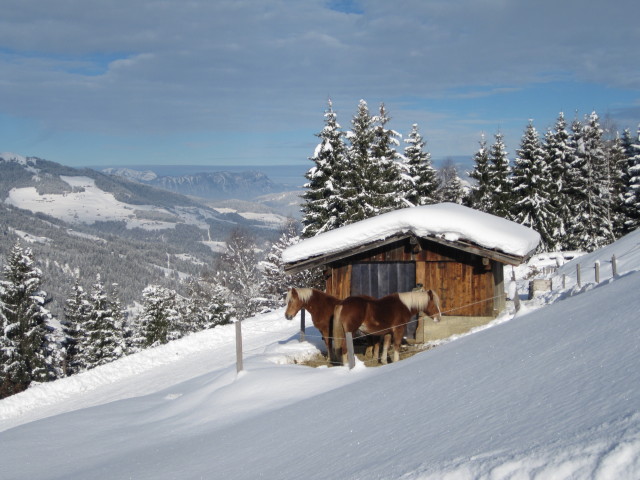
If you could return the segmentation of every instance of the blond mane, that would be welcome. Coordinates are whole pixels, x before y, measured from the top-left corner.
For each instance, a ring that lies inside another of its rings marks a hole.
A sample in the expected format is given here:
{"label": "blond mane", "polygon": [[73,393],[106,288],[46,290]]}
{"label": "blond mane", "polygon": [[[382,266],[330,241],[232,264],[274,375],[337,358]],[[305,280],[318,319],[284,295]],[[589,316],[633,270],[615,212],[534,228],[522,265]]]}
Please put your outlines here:
{"label": "blond mane", "polygon": [[402,303],[410,310],[418,310],[420,311],[426,308],[431,298],[428,292],[431,292],[433,296],[433,300],[439,311],[440,309],[440,303],[439,298],[435,291],[431,290],[425,291],[414,291],[398,293],[398,296]]}
{"label": "blond mane", "polygon": [[287,292],[286,303],[288,304],[291,298],[291,292],[295,289],[299,298],[302,302],[308,302],[311,297],[313,293],[313,289],[309,288],[292,288]]}

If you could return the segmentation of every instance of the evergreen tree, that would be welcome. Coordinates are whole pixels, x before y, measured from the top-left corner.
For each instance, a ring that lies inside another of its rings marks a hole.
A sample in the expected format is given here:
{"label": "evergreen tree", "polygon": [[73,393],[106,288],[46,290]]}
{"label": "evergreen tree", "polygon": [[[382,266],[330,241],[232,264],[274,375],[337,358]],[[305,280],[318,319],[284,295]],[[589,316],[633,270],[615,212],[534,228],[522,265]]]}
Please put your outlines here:
{"label": "evergreen tree", "polygon": [[613,218],[615,207],[615,202],[612,195],[615,171],[610,164],[607,157],[603,133],[597,113],[594,111],[589,115],[585,130],[585,145],[592,173],[592,188],[591,193],[594,224],[593,227],[594,249],[600,248],[609,244],[615,240],[613,222]]}
{"label": "evergreen tree", "polygon": [[626,190],[624,196],[624,203],[626,214],[625,231],[630,232],[640,227],[640,124],[634,142],[629,142],[626,149],[628,161],[625,177],[626,181]]}
{"label": "evergreen tree", "polygon": [[469,199],[470,206],[475,209],[485,212],[490,212],[492,207],[492,184],[491,167],[486,140],[483,133],[479,142],[480,146],[473,157],[474,165],[473,169],[469,173],[469,177],[477,182],[472,186]]}
{"label": "evergreen tree", "polygon": [[9,306],[4,302],[5,294],[3,285],[0,282],[0,399],[13,393],[13,388],[8,388],[14,385],[9,381],[7,368],[10,361],[12,352],[11,343],[6,335],[6,330],[9,320],[6,315],[9,308]]}
{"label": "evergreen tree", "polygon": [[281,236],[272,246],[264,261],[261,262],[263,274],[260,288],[262,297],[266,298],[265,305],[269,308],[276,308],[283,305],[283,299],[290,287],[301,287],[322,288],[323,279],[321,270],[317,268],[303,271],[290,275],[284,272],[284,265],[282,261],[282,252],[287,248],[300,242],[297,223],[294,219],[289,219],[283,228]]}
{"label": "evergreen tree", "polygon": [[609,142],[607,150],[607,161],[609,168],[611,191],[611,208],[613,235],[618,238],[625,234],[626,211],[624,201],[626,186],[625,182],[628,159],[623,143],[622,139],[618,133],[613,140]]}
{"label": "evergreen tree", "polygon": [[46,293],[40,290],[42,282],[42,272],[35,264],[33,253],[30,248],[24,248],[17,242],[12,249],[3,271],[5,279],[0,282],[0,305],[4,325],[2,344],[2,355],[4,363],[2,367],[2,383],[0,387],[0,395],[4,397],[24,390],[33,382],[42,382],[51,380],[61,375],[60,352],[53,336],[53,327],[49,326],[53,317],[45,307]]}
{"label": "evergreen tree", "polygon": [[512,181],[515,200],[511,216],[514,221],[532,228],[542,236],[539,251],[552,250],[556,247],[555,243],[556,217],[550,196],[551,190],[550,186],[552,182],[550,168],[545,159],[545,153],[540,143],[538,132],[530,121],[522,138],[520,148],[515,152],[517,154],[512,172]]}
{"label": "evergreen tree", "polygon": [[571,146],[570,138],[563,112],[560,112],[553,129],[546,132],[544,146],[546,162],[549,167],[552,182],[549,186],[549,194],[556,216],[556,224],[551,245],[557,249],[562,250],[568,247],[566,236],[567,226],[572,224],[572,216],[570,188],[572,182],[569,176],[570,168],[573,161],[574,150]]}
{"label": "evergreen tree", "polygon": [[88,298],[89,308],[89,314],[86,324],[86,333],[81,350],[81,358],[88,369],[114,361],[125,354],[124,342],[122,326],[117,324],[117,319],[121,317],[121,312],[113,312],[113,302],[109,299],[103,283],[98,275]]}
{"label": "evergreen tree", "polygon": [[571,124],[570,145],[573,153],[566,177],[566,197],[570,209],[570,213],[566,220],[565,226],[566,232],[565,249],[574,250],[580,250],[586,248],[587,241],[586,224],[588,215],[587,210],[588,198],[587,194],[588,186],[588,170],[585,162],[584,125],[576,117]]}
{"label": "evergreen tree", "polygon": [[180,317],[180,307],[178,295],[176,291],[157,285],[150,285],[142,291],[143,303],[143,309],[137,321],[137,328],[133,344],[139,348],[153,347],[181,337],[182,321]]}
{"label": "evergreen tree", "polygon": [[505,144],[504,143],[502,134],[499,132],[495,134],[495,140],[489,151],[490,168],[489,169],[491,190],[490,197],[490,204],[489,213],[505,218],[510,218],[511,214],[511,209],[513,204],[512,187],[510,176],[511,172]]}
{"label": "evergreen tree", "polygon": [[186,304],[186,318],[188,318],[188,332],[195,332],[230,323],[232,317],[235,313],[231,304],[226,301],[220,286],[202,278],[198,280],[191,280],[188,284],[188,301]]}
{"label": "evergreen tree", "polygon": [[404,154],[406,169],[404,184],[404,193],[406,201],[415,206],[437,203],[436,194],[438,187],[437,173],[432,165],[430,153],[424,151],[425,142],[419,132],[417,124],[413,124],[412,129],[405,141],[408,145],[404,148]]}
{"label": "evergreen tree", "polygon": [[322,131],[316,135],[321,139],[311,159],[315,165],[304,175],[308,181],[304,186],[306,190],[302,196],[304,202],[302,206],[303,218],[303,235],[306,239],[319,233],[339,227],[342,215],[346,207],[342,190],[344,183],[344,177],[348,169],[344,139],[345,135],[337,121],[337,116],[334,110],[330,99],[325,114],[325,125]]}
{"label": "evergreen tree", "polygon": [[587,119],[587,123],[583,124],[576,119],[572,125],[572,146],[575,152],[569,173],[570,185],[569,197],[572,210],[571,225],[567,231],[569,248],[590,251],[599,248],[612,242],[614,238],[611,216],[611,191],[607,161],[605,157],[602,133],[597,115],[594,111]]}
{"label": "evergreen tree", "polygon": [[344,178],[343,193],[346,204],[345,208],[338,223],[342,226],[359,221],[374,215],[375,211],[368,196],[369,180],[371,173],[371,165],[370,152],[374,139],[374,132],[373,127],[374,121],[369,112],[367,102],[360,100],[357,112],[351,122],[351,130],[347,132],[347,138],[349,142],[347,149],[347,154],[349,162],[349,167]]}
{"label": "evergreen tree", "polygon": [[247,232],[241,229],[233,229],[226,241],[226,251],[221,255],[217,264],[217,283],[225,290],[225,295],[233,306],[237,316],[240,320],[253,316],[261,310],[264,299],[260,293],[261,276],[258,266],[258,259],[256,253],[256,246],[254,238]]}
{"label": "evergreen tree", "polygon": [[398,140],[401,136],[398,132],[388,129],[387,125],[390,120],[384,104],[380,104],[379,115],[374,117],[374,135],[370,158],[371,162],[370,175],[368,179],[368,187],[370,202],[374,209],[374,215],[413,205],[405,200],[404,185],[401,175],[400,156],[395,148],[399,146]]}
{"label": "evergreen tree", "polygon": [[115,337],[116,341],[116,345],[115,349],[118,353],[118,357],[126,355],[129,353],[127,342],[127,338],[130,334],[127,322],[125,309],[122,305],[120,298],[120,288],[118,283],[112,283],[108,295],[109,309],[111,312],[116,333]]}
{"label": "evergreen tree", "polygon": [[64,346],[66,351],[65,374],[71,375],[87,369],[88,368],[81,353],[83,346],[87,344],[88,333],[85,329],[88,322],[91,309],[86,292],[80,284],[77,276],[72,289],[71,296],[67,298],[64,308],[64,318],[61,322],[65,339]]}
{"label": "evergreen tree", "polygon": [[467,197],[462,181],[458,174],[457,167],[451,158],[446,159],[442,167],[438,172],[439,183],[435,198],[439,202],[449,202],[463,205]]}

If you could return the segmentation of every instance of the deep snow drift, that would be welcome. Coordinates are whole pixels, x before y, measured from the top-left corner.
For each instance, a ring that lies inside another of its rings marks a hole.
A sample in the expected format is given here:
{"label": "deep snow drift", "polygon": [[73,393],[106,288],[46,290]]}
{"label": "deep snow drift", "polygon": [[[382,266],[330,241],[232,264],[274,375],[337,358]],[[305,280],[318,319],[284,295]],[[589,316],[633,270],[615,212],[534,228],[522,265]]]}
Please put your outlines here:
{"label": "deep snow drift", "polygon": [[[512,319],[505,315],[488,328],[458,338],[396,364],[378,368],[310,368],[286,363],[287,359],[313,353],[320,341],[298,343],[296,333],[298,322],[284,320],[280,311],[243,322],[246,371],[235,374],[233,326],[216,328],[71,378],[36,387],[0,402],[0,464],[3,479],[104,478],[164,479],[169,478],[336,478],[471,479],[534,478],[635,479],[640,477],[640,334],[637,326],[640,303],[640,230],[602,252],[578,259],[583,263],[599,260],[604,264],[614,252],[621,261],[618,279],[608,279],[596,286],[583,277],[584,286],[555,290],[530,302]],[[576,270],[572,263],[562,269]]]}

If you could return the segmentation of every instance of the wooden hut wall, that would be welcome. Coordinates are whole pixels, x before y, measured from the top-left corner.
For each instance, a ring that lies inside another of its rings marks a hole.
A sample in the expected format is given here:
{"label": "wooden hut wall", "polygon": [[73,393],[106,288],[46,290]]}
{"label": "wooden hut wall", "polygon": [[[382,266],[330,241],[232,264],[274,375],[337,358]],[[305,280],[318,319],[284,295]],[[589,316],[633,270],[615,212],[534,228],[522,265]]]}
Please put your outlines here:
{"label": "wooden hut wall", "polygon": [[330,265],[326,272],[326,284],[327,292],[339,298],[345,298],[351,294],[351,280],[352,264],[364,262],[405,262],[412,261],[416,263],[416,275],[415,282],[435,290],[441,298],[441,306],[446,315],[475,316],[495,316],[504,306],[504,298],[495,298],[495,292],[502,292],[502,264],[479,256],[423,239],[412,242],[408,238],[340,261]]}

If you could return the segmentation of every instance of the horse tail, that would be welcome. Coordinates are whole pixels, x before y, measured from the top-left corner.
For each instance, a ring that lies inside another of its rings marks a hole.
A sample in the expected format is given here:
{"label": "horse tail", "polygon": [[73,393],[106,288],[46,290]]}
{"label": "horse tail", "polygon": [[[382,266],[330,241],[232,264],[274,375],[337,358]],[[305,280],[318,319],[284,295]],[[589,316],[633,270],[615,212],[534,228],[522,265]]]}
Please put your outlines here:
{"label": "horse tail", "polygon": [[342,350],[345,337],[345,332],[344,327],[341,320],[342,305],[337,305],[334,310],[333,320],[332,339],[332,344],[334,356],[335,359],[340,359],[342,354]]}

